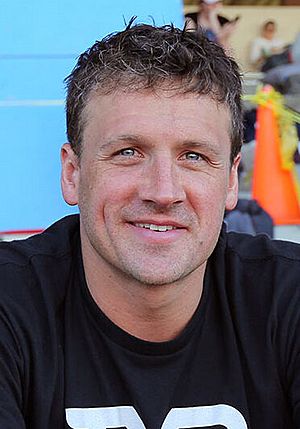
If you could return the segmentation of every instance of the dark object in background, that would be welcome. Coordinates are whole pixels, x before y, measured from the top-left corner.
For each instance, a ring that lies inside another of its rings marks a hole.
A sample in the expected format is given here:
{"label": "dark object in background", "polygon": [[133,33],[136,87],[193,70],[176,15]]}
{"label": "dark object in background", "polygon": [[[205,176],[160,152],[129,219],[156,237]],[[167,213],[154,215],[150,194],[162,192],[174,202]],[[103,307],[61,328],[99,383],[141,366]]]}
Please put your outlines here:
{"label": "dark object in background", "polygon": [[[197,26],[198,13],[196,12],[192,12],[194,13],[189,13],[185,14],[185,19],[190,18],[195,24]],[[221,26],[225,25],[226,23],[231,22],[227,18],[221,15],[217,15],[217,18]],[[239,16],[238,16],[232,21],[234,22],[238,20],[239,20]]]}
{"label": "dark object in background", "polygon": [[292,64],[289,64],[278,66],[272,69],[266,73],[263,79],[263,83],[272,85],[276,90],[283,94],[292,94],[290,95],[300,94],[300,63],[296,63]]}
{"label": "dark object in background", "polygon": [[243,117],[244,129],[244,143],[248,143],[254,140],[255,140],[255,133],[256,113],[256,108],[252,108],[254,109],[244,111]]}
{"label": "dark object in background", "polygon": [[261,68],[261,71],[265,73],[266,72],[272,69],[281,65],[283,65],[291,63],[290,47],[287,47],[282,53],[274,54],[268,57],[265,61]]}
{"label": "dark object in background", "polygon": [[233,211],[226,211],[224,219],[227,226],[227,231],[244,232],[253,235],[260,234],[262,233],[267,235],[271,238],[273,238],[274,230],[274,226],[273,221],[270,215],[260,206],[256,200],[252,199],[239,199],[236,207]]}

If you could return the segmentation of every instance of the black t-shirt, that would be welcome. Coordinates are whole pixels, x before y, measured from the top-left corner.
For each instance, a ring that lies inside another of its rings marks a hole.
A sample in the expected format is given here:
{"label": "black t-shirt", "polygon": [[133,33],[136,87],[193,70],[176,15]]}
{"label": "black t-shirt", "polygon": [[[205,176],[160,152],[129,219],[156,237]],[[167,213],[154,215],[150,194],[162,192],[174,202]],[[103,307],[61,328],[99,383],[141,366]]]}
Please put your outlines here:
{"label": "black t-shirt", "polygon": [[273,242],[264,236],[252,237],[248,235],[222,232],[216,248],[209,260],[205,274],[203,294],[199,306],[185,330],[175,340],[161,343],[146,342],[131,336],[115,325],[103,314],[93,300],[86,285],[81,255],[78,216],[69,216],[56,223],[42,234],[29,240],[0,244],[0,429],[56,429],[63,428],[94,429],[117,428],[140,429],[218,428],[239,429],[300,428],[300,341],[299,337],[300,317],[300,246],[290,243]]}

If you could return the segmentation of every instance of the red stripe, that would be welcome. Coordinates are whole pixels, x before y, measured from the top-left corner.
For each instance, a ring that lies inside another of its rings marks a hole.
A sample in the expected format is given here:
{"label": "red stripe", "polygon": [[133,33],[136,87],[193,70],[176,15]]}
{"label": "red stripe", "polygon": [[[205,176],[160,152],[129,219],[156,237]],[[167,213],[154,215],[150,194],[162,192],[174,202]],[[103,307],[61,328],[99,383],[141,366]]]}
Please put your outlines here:
{"label": "red stripe", "polygon": [[44,230],[40,229],[34,229],[30,230],[16,230],[0,231],[0,235],[9,235],[26,234],[35,234],[40,233]]}

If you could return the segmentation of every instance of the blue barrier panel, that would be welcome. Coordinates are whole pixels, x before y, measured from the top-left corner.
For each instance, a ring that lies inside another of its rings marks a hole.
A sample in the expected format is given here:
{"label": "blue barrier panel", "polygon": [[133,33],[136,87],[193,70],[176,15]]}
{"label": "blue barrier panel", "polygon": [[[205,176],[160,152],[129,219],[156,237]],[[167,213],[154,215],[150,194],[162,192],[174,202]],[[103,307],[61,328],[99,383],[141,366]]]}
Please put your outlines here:
{"label": "blue barrier panel", "polygon": [[172,22],[178,26],[182,26],[183,20],[182,0],[153,0],[149,2],[117,0],[109,5],[102,0],[69,1],[53,0],[49,2],[30,0],[26,2],[13,2],[5,0],[0,17],[0,38],[1,42],[0,59],[0,142],[1,146],[0,175],[1,202],[0,209],[0,231],[22,229],[31,229],[44,228],[57,219],[75,210],[66,205],[61,196],[59,179],[60,173],[59,151],[62,144],[66,141],[63,99],[65,94],[63,80],[75,65],[76,57],[96,40],[111,32],[121,30],[133,15],[137,15],[139,22],[155,23],[161,25]]}

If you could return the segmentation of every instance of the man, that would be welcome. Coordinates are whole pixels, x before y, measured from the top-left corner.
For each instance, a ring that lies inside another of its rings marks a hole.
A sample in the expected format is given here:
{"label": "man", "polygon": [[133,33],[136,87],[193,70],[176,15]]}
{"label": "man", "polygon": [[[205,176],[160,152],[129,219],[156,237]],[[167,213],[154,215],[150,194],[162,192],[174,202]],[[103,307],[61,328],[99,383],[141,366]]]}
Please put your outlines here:
{"label": "man", "polygon": [[272,242],[264,236],[253,237],[226,232],[222,226],[224,210],[233,208],[237,199],[237,173],[242,135],[241,84],[237,65],[221,48],[203,37],[171,27],[155,28],[148,25],[137,25],[97,42],[79,58],[77,65],[67,80],[67,113],[68,143],[62,147],[62,189],[66,202],[79,205],[80,215],[63,218],[40,235],[24,241],[1,245],[0,393],[0,426],[7,429],[76,428],[98,429],[109,428],[221,428],[235,429],[296,428],[300,426],[299,325],[299,305],[300,251],[297,245]]}

